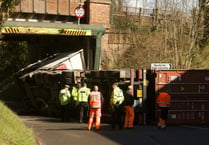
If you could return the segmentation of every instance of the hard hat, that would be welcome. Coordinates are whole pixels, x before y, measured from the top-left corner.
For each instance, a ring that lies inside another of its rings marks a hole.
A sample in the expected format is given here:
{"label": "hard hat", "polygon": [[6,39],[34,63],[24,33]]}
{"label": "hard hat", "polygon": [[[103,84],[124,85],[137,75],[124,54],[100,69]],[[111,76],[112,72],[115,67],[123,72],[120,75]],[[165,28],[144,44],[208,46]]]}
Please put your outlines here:
{"label": "hard hat", "polygon": [[132,89],[134,88],[130,85],[129,84],[128,89]]}
{"label": "hard hat", "polygon": [[65,87],[65,88],[69,88],[70,86],[66,84]]}

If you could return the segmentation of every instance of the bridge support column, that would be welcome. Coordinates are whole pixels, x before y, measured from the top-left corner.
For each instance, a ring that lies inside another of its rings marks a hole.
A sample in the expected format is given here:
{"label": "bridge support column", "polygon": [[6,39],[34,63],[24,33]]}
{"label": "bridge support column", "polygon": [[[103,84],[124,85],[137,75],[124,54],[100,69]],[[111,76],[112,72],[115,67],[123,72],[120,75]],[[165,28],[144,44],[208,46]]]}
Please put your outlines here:
{"label": "bridge support column", "polygon": [[99,33],[98,34],[96,38],[96,48],[95,57],[94,70],[99,70],[101,59],[101,39],[103,34],[101,32]]}

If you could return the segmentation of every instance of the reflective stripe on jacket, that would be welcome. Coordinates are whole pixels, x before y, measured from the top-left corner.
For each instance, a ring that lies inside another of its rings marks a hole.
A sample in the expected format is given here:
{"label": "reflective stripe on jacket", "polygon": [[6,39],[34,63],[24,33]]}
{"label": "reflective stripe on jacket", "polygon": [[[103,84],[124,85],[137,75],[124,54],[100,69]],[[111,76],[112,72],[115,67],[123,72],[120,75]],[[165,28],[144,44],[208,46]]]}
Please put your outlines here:
{"label": "reflective stripe on jacket", "polygon": [[63,105],[65,105],[69,103],[71,95],[70,94],[69,90],[67,89],[62,89],[61,91],[60,89],[59,96],[60,104]]}
{"label": "reflective stripe on jacket", "polygon": [[115,87],[117,88],[114,88],[111,96],[111,102],[109,103],[114,104],[122,104],[124,100],[124,97],[123,92],[119,87]]}
{"label": "reflective stripe on jacket", "polygon": [[88,102],[88,97],[90,93],[90,89],[86,87],[81,87],[78,91],[78,102]]}
{"label": "reflective stripe on jacket", "polygon": [[100,92],[96,91],[92,91],[90,94],[89,99],[90,108],[101,108],[102,100],[102,96]]}
{"label": "reflective stripe on jacket", "polygon": [[159,107],[169,107],[170,106],[170,102],[171,98],[168,93],[164,92],[161,92],[157,98],[157,103]]}

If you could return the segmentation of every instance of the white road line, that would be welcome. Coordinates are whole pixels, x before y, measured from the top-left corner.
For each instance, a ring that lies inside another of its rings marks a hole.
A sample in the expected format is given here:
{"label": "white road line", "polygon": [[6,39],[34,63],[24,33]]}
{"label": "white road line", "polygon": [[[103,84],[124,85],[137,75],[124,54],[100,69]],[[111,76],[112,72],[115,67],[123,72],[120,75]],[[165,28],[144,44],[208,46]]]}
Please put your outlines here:
{"label": "white road line", "polygon": [[192,126],[188,126],[184,125],[183,127],[187,128],[191,128],[196,129],[209,131],[209,128],[205,128]]}

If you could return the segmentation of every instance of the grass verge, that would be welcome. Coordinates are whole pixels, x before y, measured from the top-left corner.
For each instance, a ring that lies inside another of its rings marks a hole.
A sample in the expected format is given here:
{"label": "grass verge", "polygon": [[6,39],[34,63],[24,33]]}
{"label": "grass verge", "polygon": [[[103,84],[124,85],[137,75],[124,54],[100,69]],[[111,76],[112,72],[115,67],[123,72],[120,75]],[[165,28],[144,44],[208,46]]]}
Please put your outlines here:
{"label": "grass verge", "polygon": [[1,101],[0,102],[0,144],[3,145],[36,145],[36,140],[32,130],[31,130],[25,126],[25,124],[19,119],[17,115],[13,112]]}

